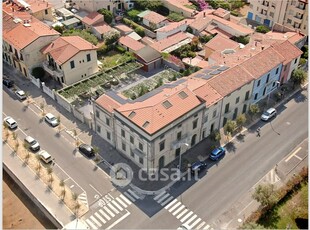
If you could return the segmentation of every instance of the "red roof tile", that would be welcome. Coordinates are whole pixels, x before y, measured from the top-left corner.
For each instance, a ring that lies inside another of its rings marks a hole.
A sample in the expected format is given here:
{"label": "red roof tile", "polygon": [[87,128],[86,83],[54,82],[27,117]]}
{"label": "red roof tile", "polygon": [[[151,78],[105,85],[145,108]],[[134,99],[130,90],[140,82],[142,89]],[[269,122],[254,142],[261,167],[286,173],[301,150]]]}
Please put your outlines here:
{"label": "red roof tile", "polygon": [[119,43],[120,43],[125,46],[135,51],[142,49],[142,48],[146,46],[144,45],[140,42],[135,40],[128,36],[123,36],[119,39]]}
{"label": "red roof tile", "polygon": [[103,15],[97,12],[93,12],[89,14],[82,19],[82,22],[88,25],[92,25],[99,22],[103,22]]}
{"label": "red roof tile", "polygon": [[205,83],[205,84],[198,88],[194,90],[194,93],[198,96],[206,101],[206,106],[207,108],[221,100],[223,98],[214,88],[213,89],[209,83]]}
{"label": "red roof tile", "polygon": [[215,51],[217,50],[221,51],[227,49],[235,49],[239,48],[239,44],[238,43],[234,41],[224,37],[221,35],[217,35],[208,42],[205,45],[206,48],[209,48]]}
{"label": "red roof tile", "polygon": [[95,23],[97,24],[93,25],[93,27],[98,33],[102,34],[107,33],[112,30],[113,30],[113,28],[109,26],[109,25],[104,22],[98,22],[100,23]]}
{"label": "red roof tile", "polygon": [[271,45],[275,50],[285,58],[285,60],[284,64],[286,64],[297,58],[302,55],[303,52],[294,45],[288,41],[285,41],[280,43],[276,43],[272,45]]}
{"label": "red roof tile", "polygon": [[116,109],[118,108],[122,105],[116,101],[109,96],[105,94],[101,96],[96,100],[96,103],[110,113],[113,113],[115,108]]}
{"label": "red roof tile", "polygon": [[151,43],[151,47],[152,47],[160,52],[161,52],[166,49],[186,39],[188,39],[188,35],[187,37],[186,33],[180,32],[178,33],[166,38],[152,44]]}
{"label": "red roof tile", "polygon": [[51,44],[41,50],[45,54],[49,53],[53,58],[57,64],[61,65],[66,62],[75,55],[81,51],[92,50],[98,49],[97,48],[97,47],[85,40],[78,36],[69,36],[65,37],[61,37],[52,42]]}
{"label": "red roof tile", "polygon": [[167,18],[153,11],[151,11],[142,18],[144,19],[155,24],[157,24],[166,20],[167,20]]}

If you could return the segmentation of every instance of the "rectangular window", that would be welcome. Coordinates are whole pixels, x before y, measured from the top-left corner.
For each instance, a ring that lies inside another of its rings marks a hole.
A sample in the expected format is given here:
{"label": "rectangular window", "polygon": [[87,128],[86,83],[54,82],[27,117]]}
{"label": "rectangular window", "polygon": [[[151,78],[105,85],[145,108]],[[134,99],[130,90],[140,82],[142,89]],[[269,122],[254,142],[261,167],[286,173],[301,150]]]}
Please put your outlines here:
{"label": "rectangular window", "polygon": [[256,93],[254,99],[255,101],[257,99],[258,95],[258,93]]}
{"label": "rectangular window", "polygon": [[237,116],[238,112],[238,108],[235,108],[233,116],[233,120],[235,120]]}
{"label": "rectangular window", "polygon": [[143,164],[143,157],[139,157],[139,163],[142,164]]}
{"label": "rectangular window", "polygon": [[166,136],[164,134],[160,136],[160,139],[162,139]]}
{"label": "rectangular window", "polygon": [[194,122],[193,120],[193,129],[196,129],[198,124],[198,120],[197,118]]}
{"label": "rectangular window", "polygon": [[110,119],[108,118],[106,118],[106,122],[107,126],[110,126]]}
{"label": "rectangular window", "polygon": [[181,149],[179,148],[178,147],[175,151],[175,158],[177,158],[181,155],[180,154]]}
{"label": "rectangular window", "polygon": [[278,74],[279,70],[279,66],[276,71],[276,74]]}
{"label": "rectangular window", "polygon": [[258,88],[260,85],[260,80],[258,80],[257,85]]}
{"label": "rectangular window", "polygon": [[215,118],[217,113],[217,110],[214,110],[213,113],[213,118]]}
{"label": "rectangular window", "polygon": [[122,150],[126,152],[126,145],[123,141],[122,144]]}
{"label": "rectangular window", "polygon": [[194,116],[195,119],[198,115],[198,114],[197,112]]}
{"label": "rectangular window", "polygon": [[49,14],[48,13],[48,10],[46,8],[45,10],[45,15]]}
{"label": "rectangular window", "polygon": [[97,126],[97,132],[100,133],[101,133],[101,128],[98,124]]}
{"label": "rectangular window", "polygon": [[143,151],[143,144],[141,143],[139,143],[139,150]]}
{"label": "rectangular window", "polygon": [[87,54],[86,59],[87,57],[87,62],[91,61],[91,57],[90,54]]}
{"label": "rectangular window", "polygon": [[132,150],[131,153],[131,157],[133,157],[134,159],[135,155],[133,151]]}
{"label": "rectangular window", "polygon": [[100,114],[98,110],[96,110],[96,117],[99,118],[100,118]]}
{"label": "rectangular window", "polygon": [[208,120],[208,115],[206,115],[204,121],[205,124]]}
{"label": "rectangular window", "polygon": [[134,137],[132,136],[130,136],[130,140],[131,144],[134,144]]}
{"label": "rectangular window", "polygon": [[294,62],[295,65],[297,62],[297,57]]}
{"label": "rectangular window", "polygon": [[245,103],[243,107],[242,113],[246,113],[247,105]]}
{"label": "rectangular window", "polygon": [[288,65],[284,66],[284,71],[286,71],[287,66]]}
{"label": "rectangular window", "polygon": [[111,134],[108,130],[107,132],[107,139],[110,140],[111,140]]}
{"label": "rectangular window", "polygon": [[227,103],[225,107],[225,113],[228,113],[229,111],[229,103]]}
{"label": "rectangular window", "polygon": [[177,140],[181,140],[182,132],[178,132],[177,135]]}
{"label": "rectangular window", "polygon": [[159,143],[160,151],[164,150],[165,146],[165,140]]}
{"label": "rectangular window", "polygon": [[238,104],[240,99],[240,97],[237,97],[236,100],[236,104]]}
{"label": "rectangular window", "polygon": [[247,91],[245,96],[245,100],[248,100],[249,99],[249,95],[250,91]]}
{"label": "rectangular window", "polygon": [[178,125],[178,128],[181,128],[182,127],[182,123]]}
{"label": "rectangular window", "polygon": [[269,81],[270,74],[267,75],[266,83],[270,82]]}
{"label": "rectangular window", "polygon": [[125,132],[122,128],[121,131],[121,136],[125,138]]}
{"label": "rectangular window", "polygon": [[70,63],[71,69],[75,68],[75,64],[73,59],[71,62],[70,60]]}
{"label": "rectangular window", "polygon": [[224,127],[227,122],[227,118],[224,117],[223,121],[223,125]]}

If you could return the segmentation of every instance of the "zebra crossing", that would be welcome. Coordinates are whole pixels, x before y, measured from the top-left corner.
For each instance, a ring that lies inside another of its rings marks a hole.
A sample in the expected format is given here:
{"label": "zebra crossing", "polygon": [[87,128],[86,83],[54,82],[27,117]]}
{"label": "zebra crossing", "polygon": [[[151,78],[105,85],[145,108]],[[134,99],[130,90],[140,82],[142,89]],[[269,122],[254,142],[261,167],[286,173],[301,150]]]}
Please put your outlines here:
{"label": "zebra crossing", "polygon": [[279,180],[280,182],[280,179],[277,174],[275,170],[273,168],[266,176],[266,180],[268,181],[272,184],[274,184],[278,182]]}
{"label": "zebra crossing", "polygon": [[170,213],[178,219],[182,224],[182,225],[187,226],[188,230],[189,229],[214,230],[207,223],[200,218],[192,211],[186,207],[186,206],[176,199],[171,195],[165,191],[164,191],[154,197],[153,199],[162,206]]}
{"label": "zebra crossing", "polygon": [[86,205],[87,208],[88,206],[88,201],[86,192],[81,193],[78,197],[78,200],[82,203]]}
{"label": "zebra crossing", "polygon": [[112,221],[114,220],[114,224],[115,222],[120,221],[125,218],[130,214],[127,209],[130,205],[138,199],[142,199],[141,198],[137,193],[130,189],[129,189],[123,194],[125,195],[121,194],[110,201],[110,202],[103,205],[98,201],[98,208],[85,217],[83,218],[87,226],[91,229],[100,229],[104,228],[107,229],[111,228],[113,224],[109,227],[104,226],[104,225],[108,225]]}

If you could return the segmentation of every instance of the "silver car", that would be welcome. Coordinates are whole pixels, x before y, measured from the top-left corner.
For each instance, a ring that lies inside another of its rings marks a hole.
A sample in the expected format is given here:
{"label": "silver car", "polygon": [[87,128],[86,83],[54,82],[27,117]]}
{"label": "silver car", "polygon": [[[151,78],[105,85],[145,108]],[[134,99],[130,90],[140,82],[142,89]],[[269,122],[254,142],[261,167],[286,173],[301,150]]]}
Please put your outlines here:
{"label": "silver car", "polygon": [[25,142],[28,143],[29,147],[32,151],[38,151],[40,148],[40,144],[35,139],[30,136],[28,136],[25,138]]}
{"label": "silver car", "polygon": [[18,127],[17,122],[11,117],[9,116],[5,118],[4,121],[7,126],[11,129],[14,129]]}
{"label": "silver car", "polygon": [[273,117],[275,117],[277,113],[276,109],[274,108],[269,108],[268,110],[264,112],[261,116],[261,120],[266,121],[267,121]]}
{"label": "silver car", "polygon": [[18,90],[16,91],[15,92],[16,96],[20,99],[18,100],[25,100],[26,98],[26,93],[22,90]]}
{"label": "silver car", "polygon": [[45,121],[53,127],[55,127],[59,125],[59,121],[58,120],[53,114],[49,113],[48,112],[45,116]]}

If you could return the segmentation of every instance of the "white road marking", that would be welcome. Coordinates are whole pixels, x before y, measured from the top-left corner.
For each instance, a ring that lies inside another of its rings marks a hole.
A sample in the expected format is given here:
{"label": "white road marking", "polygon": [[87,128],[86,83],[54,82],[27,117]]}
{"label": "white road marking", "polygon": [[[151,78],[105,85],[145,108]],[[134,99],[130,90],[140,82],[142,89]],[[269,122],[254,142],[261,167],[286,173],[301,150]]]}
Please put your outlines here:
{"label": "white road marking", "polygon": [[203,221],[203,222],[195,228],[198,230],[204,225],[205,225],[206,222]]}
{"label": "white road marking", "polygon": [[129,207],[118,197],[116,197],[116,200],[125,208]]}
{"label": "white road marking", "polygon": [[103,226],[102,225],[94,216],[90,216],[90,219],[99,227]]}
{"label": "white road marking", "polygon": [[168,193],[166,195],[160,198],[157,202],[160,203],[164,200],[169,196],[171,195]]}
{"label": "white road marking", "polygon": [[190,225],[190,229],[193,229],[195,225],[197,225],[201,220],[201,218],[198,218],[197,221],[196,219],[192,225]]}
{"label": "white road marking", "polygon": [[132,202],[129,201],[125,196],[121,194],[120,197],[129,205],[133,204],[132,203]]}
{"label": "white road marking", "polygon": [[110,207],[108,208],[110,208],[117,214],[120,212],[110,203],[109,203],[106,205]]}
{"label": "white road marking", "polygon": [[187,209],[184,210],[175,218],[180,219],[180,217],[181,217],[189,210]]}
{"label": "white road marking", "polygon": [[206,225],[203,229],[204,230],[208,230],[210,227],[210,225]]}
{"label": "white road marking", "polygon": [[130,189],[126,190],[136,199],[139,199],[140,198],[135,192]]}
{"label": "white road marking", "polygon": [[126,192],[123,193],[133,202],[135,202],[135,199],[130,195]]}
{"label": "white road marking", "polygon": [[177,202],[177,199],[174,200],[165,207],[165,209],[167,209],[171,206],[176,202]]}
{"label": "white road marking", "polygon": [[96,225],[95,225],[88,219],[86,219],[86,223],[92,228],[90,229],[98,229]]}
{"label": "white road marking", "polygon": [[121,211],[124,209],[114,200],[112,200],[112,203]]}
{"label": "white road marking", "polygon": [[154,200],[156,200],[160,198],[160,197],[166,193],[166,191],[161,192],[159,195],[158,195],[154,197]]}
{"label": "white road marking", "polygon": [[172,215],[174,216],[181,211],[181,210],[185,208],[185,205],[183,205],[180,207],[174,212],[173,213]]}
{"label": "white road marking", "polygon": [[185,224],[189,225],[189,223],[193,221],[197,216],[196,213],[195,215],[191,217],[188,221],[185,222]]}
{"label": "white road marking", "polygon": [[294,156],[301,161],[303,159],[297,155]]}
{"label": "white road marking", "polygon": [[106,222],[104,218],[98,213],[97,212],[94,214],[100,221],[101,219],[101,221],[104,225]]}
{"label": "white road marking", "polygon": [[160,204],[163,206],[165,205],[173,199],[175,198],[171,196],[170,196],[168,199]]}
{"label": "white road marking", "polygon": [[128,216],[130,215],[130,211],[129,213],[126,209],[127,213],[125,215],[120,218],[107,228],[105,229],[108,230],[112,228],[117,224],[127,217]]}
{"label": "white road marking", "polygon": [[112,219],[101,209],[98,211],[108,220]]}
{"label": "white road marking", "polygon": [[301,147],[300,147],[294,151],[285,161],[286,162],[288,162],[295,154],[301,150]]}
{"label": "white road marking", "polygon": [[89,186],[95,190],[101,197],[102,195],[93,185],[89,184]]}
{"label": "white road marking", "polygon": [[104,211],[107,211],[112,218],[113,216],[114,218],[115,214],[109,210],[106,206],[102,207],[106,210]]}
{"label": "white road marking", "polygon": [[191,211],[179,221],[183,222],[182,223],[191,215],[193,214],[193,211]]}
{"label": "white road marking", "polygon": [[168,210],[170,212],[171,212],[179,206],[181,205],[181,202],[178,202],[178,203],[173,206],[173,207]]}

